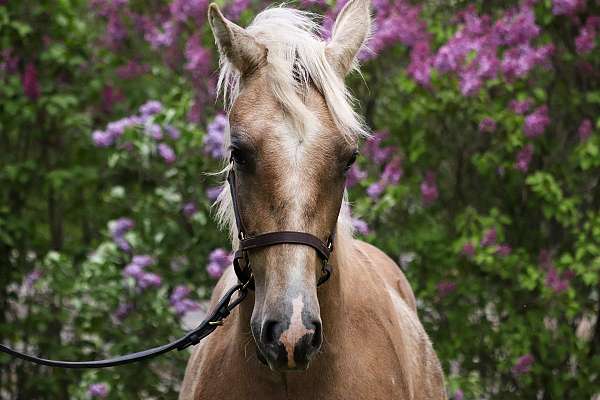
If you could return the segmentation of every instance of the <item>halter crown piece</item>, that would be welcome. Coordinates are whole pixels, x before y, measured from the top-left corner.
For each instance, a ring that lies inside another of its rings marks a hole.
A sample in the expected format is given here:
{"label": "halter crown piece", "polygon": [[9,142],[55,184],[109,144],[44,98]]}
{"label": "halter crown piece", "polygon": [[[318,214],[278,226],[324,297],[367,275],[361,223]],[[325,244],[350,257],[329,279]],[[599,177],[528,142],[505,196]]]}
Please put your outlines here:
{"label": "halter crown piece", "polygon": [[238,200],[236,178],[234,168],[233,159],[227,180],[229,184],[236,224],[238,232],[239,246],[235,253],[233,262],[234,270],[241,284],[248,285],[249,289],[254,289],[254,279],[251,268],[248,253],[251,250],[281,244],[298,244],[308,246],[315,249],[322,262],[321,275],[317,282],[317,287],[324,283],[330,278],[332,271],[331,267],[328,261],[332,251],[335,231],[328,237],[327,242],[324,242],[316,236],[306,232],[290,231],[279,231],[264,233],[253,236],[247,236],[245,227],[242,220]]}

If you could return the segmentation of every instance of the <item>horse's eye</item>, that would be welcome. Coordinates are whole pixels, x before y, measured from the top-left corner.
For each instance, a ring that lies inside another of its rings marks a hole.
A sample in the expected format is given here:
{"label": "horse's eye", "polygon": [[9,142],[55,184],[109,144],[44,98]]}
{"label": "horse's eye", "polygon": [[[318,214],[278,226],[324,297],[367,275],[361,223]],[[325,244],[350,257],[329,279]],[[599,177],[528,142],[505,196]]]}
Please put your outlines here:
{"label": "horse's eye", "polygon": [[232,146],[230,147],[231,155],[231,159],[237,164],[241,166],[246,165],[248,161],[244,151],[236,147]]}
{"label": "horse's eye", "polygon": [[358,150],[355,150],[350,158],[347,163],[345,167],[345,171],[348,171],[350,168],[355,162],[357,158],[358,154]]}

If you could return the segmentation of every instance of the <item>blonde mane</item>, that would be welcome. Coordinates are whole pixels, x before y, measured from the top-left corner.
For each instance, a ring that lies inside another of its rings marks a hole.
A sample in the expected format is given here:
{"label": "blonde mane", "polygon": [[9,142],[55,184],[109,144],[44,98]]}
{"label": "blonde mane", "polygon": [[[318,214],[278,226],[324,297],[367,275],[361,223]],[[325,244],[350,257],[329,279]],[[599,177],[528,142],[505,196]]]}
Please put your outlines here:
{"label": "blonde mane", "polygon": [[[292,118],[301,135],[305,130],[306,122],[311,116],[302,99],[302,95],[312,83],[323,96],[338,129],[349,138],[355,139],[369,135],[362,118],[353,110],[355,100],[346,88],[342,79],[326,59],[325,51],[327,43],[320,39],[320,26],[317,22],[318,16],[311,13],[281,6],[267,9],[258,14],[246,30],[254,39],[268,50],[266,67],[272,92]],[[220,72],[218,82],[218,92],[222,94],[228,111],[240,92],[241,74],[223,54],[220,59]],[[358,65],[353,67],[358,71]]]}
{"label": "blonde mane", "polygon": [[[312,112],[305,106],[303,94],[307,93],[309,86],[313,85],[323,96],[336,126],[348,140],[355,142],[360,138],[368,136],[368,131],[362,119],[353,109],[355,99],[346,88],[343,80],[326,59],[326,43],[320,37],[320,26],[317,22],[318,16],[311,13],[280,6],[267,9],[258,14],[246,31],[259,43],[267,49],[267,57],[266,72],[272,93],[290,116],[298,134],[302,135],[311,129],[314,119]],[[222,94],[228,112],[241,90],[241,74],[223,53],[220,58],[220,72],[218,82],[218,93]],[[236,246],[237,232],[228,183],[225,182],[221,193],[215,204],[218,208],[217,214],[220,225],[228,229]],[[342,243],[351,243],[353,231],[349,206],[345,196],[338,219],[337,230],[338,256],[341,252]],[[228,172],[228,166],[221,172]],[[230,139],[227,131],[226,142]],[[358,66],[354,64],[354,69],[358,71]]]}

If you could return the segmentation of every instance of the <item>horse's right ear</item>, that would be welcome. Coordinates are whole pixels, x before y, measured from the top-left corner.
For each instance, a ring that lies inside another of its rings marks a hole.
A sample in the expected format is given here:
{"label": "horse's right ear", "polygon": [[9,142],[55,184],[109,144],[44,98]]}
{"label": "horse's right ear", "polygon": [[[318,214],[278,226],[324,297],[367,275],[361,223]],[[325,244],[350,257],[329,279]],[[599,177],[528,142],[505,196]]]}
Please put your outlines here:
{"label": "horse's right ear", "polygon": [[243,74],[253,70],[266,58],[266,48],[260,44],[244,29],[225,18],[216,4],[212,3],[209,7],[208,12],[208,19],[218,48],[222,56],[224,56]]}
{"label": "horse's right ear", "polygon": [[351,0],[343,7],[336,20],[331,35],[331,39],[326,48],[326,56],[329,62],[343,79],[353,68],[357,54],[367,40],[370,34],[371,25],[370,6],[371,0]]}

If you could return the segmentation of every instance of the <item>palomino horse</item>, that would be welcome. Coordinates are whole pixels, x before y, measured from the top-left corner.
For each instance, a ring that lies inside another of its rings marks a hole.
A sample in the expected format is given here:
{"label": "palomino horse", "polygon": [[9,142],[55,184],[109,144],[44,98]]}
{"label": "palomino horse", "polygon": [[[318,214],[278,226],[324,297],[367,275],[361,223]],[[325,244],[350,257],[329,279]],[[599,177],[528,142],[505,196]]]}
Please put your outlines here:
{"label": "palomino horse", "polygon": [[[259,14],[248,28],[244,29],[227,20],[213,3],[207,15],[221,54],[220,88],[229,107],[229,141],[240,215],[247,233],[254,235],[267,232],[292,230],[310,233],[324,241],[335,230],[334,248],[330,261],[333,271],[331,278],[317,289],[316,283],[321,273],[321,259],[312,247],[295,244],[279,244],[252,250],[249,254],[256,288],[216,332],[198,345],[189,361],[180,394],[180,400],[215,399],[446,399],[442,369],[428,337],[418,319],[414,295],[404,275],[395,263],[377,248],[353,238],[348,208],[344,201],[345,173],[356,156],[357,141],[366,134],[364,126],[352,108],[352,99],[344,85],[344,77],[355,68],[355,58],[370,33],[370,8],[368,0],[350,0],[339,14],[329,42],[325,43],[316,35],[317,27],[311,15],[283,7],[269,9]],[[231,228],[234,249],[239,245],[230,190],[226,184],[219,200],[221,220]],[[238,280],[230,267],[219,281],[213,293],[213,303]]]}

